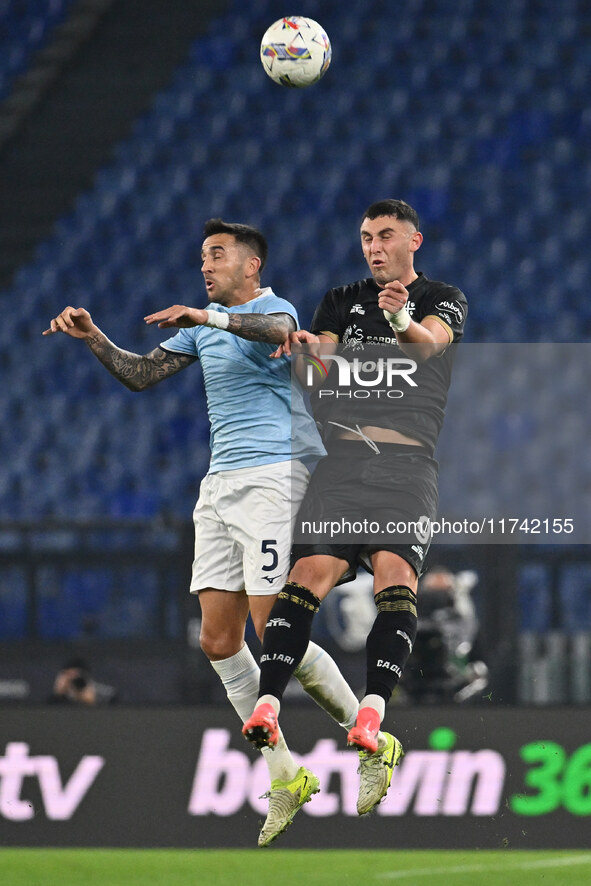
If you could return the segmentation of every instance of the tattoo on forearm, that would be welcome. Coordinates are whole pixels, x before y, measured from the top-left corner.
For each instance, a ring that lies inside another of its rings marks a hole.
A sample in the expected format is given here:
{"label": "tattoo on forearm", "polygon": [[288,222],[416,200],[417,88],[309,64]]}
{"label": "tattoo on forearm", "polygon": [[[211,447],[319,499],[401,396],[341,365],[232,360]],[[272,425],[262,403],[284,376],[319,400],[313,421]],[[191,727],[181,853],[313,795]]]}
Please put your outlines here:
{"label": "tattoo on forearm", "polygon": [[164,379],[175,374],[194,362],[196,358],[189,355],[171,353],[158,348],[143,356],[120,349],[100,332],[85,339],[90,349],[111,374],[129,389],[133,391],[140,391],[150,387]]}
{"label": "tattoo on forearm", "polygon": [[234,314],[230,313],[228,331],[245,339],[278,344],[282,343],[291,332],[295,330],[296,325],[293,317],[287,313],[269,314]]}

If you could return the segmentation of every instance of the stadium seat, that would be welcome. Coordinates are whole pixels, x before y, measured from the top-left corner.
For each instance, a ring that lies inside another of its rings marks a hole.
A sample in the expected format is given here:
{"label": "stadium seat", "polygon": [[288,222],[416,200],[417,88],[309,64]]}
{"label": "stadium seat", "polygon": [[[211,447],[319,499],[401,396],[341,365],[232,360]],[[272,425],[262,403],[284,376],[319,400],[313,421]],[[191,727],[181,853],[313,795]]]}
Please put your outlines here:
{"label": "stadium seat", "polygon": [[538,634],[542,634],[556,627],[553,623],[551,583],[548,567],[540,563],[533,562],[525,565],[521,568],[518,576],[519,628],[520,632],[532,632]]}
{"label": "stadium seat", "polygon": [[559,584],[559,594],[561,617],[561,626],[566,632],[571,634],[580,632],[591,631],[591,566],[587,563],[564,565],[560,571]]}
{"label": "stadium seat", "polygon": [[54,0],[42,3],[15,3],[10,0],[1,0],[0,5],[0,101],[8,94],[14,82],[14,78],[23,72],[32,59],[33,53],[46,43],[54,27],[64,19],[74,0]]}

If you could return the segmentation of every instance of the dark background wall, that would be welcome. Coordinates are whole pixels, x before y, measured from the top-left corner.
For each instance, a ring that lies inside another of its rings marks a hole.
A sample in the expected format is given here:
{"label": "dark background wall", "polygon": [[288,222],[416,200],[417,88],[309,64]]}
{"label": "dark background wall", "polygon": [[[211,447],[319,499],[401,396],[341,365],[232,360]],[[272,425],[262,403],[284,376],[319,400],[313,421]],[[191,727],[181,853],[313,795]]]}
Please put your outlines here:
{"label": "dark background wall", "polygon": [[[587,848],[590,804],[584,776],[591,752],[585,712],[562,708],[550,712],[529,709],[472,711],[444,708],[398,712],[395,726],[407,750],[385,800],[371,817],[356,816],[357,753],[345,749],[345,735],[322,712],[285,707],[282,723],[286,736],[299,735],[298,749],[306,763],[320,778],[322,789],[302,811],[280,844],[285,848],[469,848],[482,849]],[[233,711],[204,708],[168,710],[73,711],[38,709],[8,713],[0,722],[0,778],[5,802],[0,809],[0,829],[3,845],[24,846],[252,847],[265,809],[266,768],[259,754],[248,748],[237,731]],[[306,716],[306,736],[301,735],[301,717]]]}

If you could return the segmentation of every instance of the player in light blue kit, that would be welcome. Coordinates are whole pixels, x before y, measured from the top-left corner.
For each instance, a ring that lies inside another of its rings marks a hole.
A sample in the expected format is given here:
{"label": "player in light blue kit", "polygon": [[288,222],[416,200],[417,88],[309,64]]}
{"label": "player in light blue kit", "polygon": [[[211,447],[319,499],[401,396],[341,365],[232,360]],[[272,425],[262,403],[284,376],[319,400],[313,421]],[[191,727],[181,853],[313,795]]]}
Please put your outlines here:
{"label": "player in light blue kit", "polygon": [[[310,476],[303,460],[318,458],[325,453],[300,391],[292,388],[288,358],[269,360],[269,344],[280,345],[298,326],[296,309],[267,288],[260,289],[260,274],[268,252],[264,236],[254,228],[213,219],[205,223],[202,253],[202,271],[211,308],[205,309],[176,305],[145,317],[146,323],[181,330],[144,357],[118,348],[100,331],[85,308],[66,307],[43,334],[59,332],[84,340],[94,354],[115,377],[133,392],[145,389],[201,360],[211,427],[211,460],[194,513],[195,545],[191,592],[198,593],[202,611],[201,646],[223,683],[229,699],[244,723],[250,715],[258,698],[259,668],[243,637],[249,611],[260,639],[276,596],[287,580],[293,523]],[[259,846],[269,845],[290,823],[298,810],[320,789],[317,776],[296,764],[282,736],[276,748],[262,750],[270,772],[269,811],[259,837]],[[359,703],[330,656],[312,642],[295,674],[306,691],[347,730],[354,724]]]}

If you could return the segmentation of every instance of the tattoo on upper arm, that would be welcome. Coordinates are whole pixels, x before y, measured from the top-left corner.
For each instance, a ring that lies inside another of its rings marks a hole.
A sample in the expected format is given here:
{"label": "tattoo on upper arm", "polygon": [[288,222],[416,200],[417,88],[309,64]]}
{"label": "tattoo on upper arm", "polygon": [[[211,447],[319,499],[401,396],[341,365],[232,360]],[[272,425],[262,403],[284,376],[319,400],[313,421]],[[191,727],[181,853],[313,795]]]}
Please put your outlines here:
{"label": "tattoo on upper arm", "polygon": [[296,327],[295,319],[288,313],[264,314],[234,314],[230,313],[228,331],[245,339],[266,342],[280,345]]}
{"label": "tattoo on upper arm", "polygon": [[168,352],[157,346],[152,352],[142,356],[120,349],[101,333],[92,336],[86,340],[88,345],[94,354],[110,373],[129,389],[133,391],[140,391],[150,387],[185,368],[197,359],[191,355]]}

